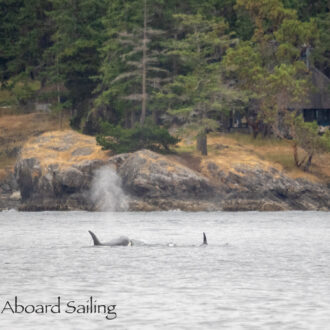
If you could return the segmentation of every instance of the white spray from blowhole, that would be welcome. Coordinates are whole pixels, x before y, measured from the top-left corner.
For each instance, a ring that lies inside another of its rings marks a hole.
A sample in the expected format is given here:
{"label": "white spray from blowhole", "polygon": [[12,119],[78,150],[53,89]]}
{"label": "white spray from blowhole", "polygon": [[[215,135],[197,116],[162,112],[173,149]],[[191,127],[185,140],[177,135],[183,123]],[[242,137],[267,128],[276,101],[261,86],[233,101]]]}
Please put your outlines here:
{"label": "white spray from blowhole", "polygon": [[122,182],[120,177],[112,167],[108,166],[103,166],[94,172],[94,176],[91,185],[90,193],[90,197],[95,206],[96,209],[100,211],[124,211],[128,210],[129,204],[129,198],[124,192],[122,188]]}

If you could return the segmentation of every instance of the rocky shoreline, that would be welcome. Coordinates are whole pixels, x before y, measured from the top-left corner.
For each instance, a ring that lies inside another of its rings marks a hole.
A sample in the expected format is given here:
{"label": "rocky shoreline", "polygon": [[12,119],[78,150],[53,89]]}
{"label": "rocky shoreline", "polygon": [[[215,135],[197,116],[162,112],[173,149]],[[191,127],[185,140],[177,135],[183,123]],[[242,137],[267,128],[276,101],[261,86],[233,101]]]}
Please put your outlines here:
{"label": "rocky shoreline", "polygon": [[15,208],[26,211],[57,210],[100,210],[100,202],[92,199],[90,193],[95,171],[104,166],[108,166],[118,175],[122,190],[128,201],[126,210],[137,211],[172,210],[177,209],[188,211],[246,211],[319,210],[328,211],[330,207],[330,192],[327,186],[300,179],[290,178],[277,169],[257,164],[250,166],[240,164],[229,169],[222,168],[210,159],[203,162],[203,170],[198,171],[186,166],[170,157],[161,155],[148,150],[142,150],[132,153],[111,156],[96,145],[95,139],[70,131],[44,133],[29,141],[21,151],[15,167],[15,176],[0,184],[1,193],[0,208]]}

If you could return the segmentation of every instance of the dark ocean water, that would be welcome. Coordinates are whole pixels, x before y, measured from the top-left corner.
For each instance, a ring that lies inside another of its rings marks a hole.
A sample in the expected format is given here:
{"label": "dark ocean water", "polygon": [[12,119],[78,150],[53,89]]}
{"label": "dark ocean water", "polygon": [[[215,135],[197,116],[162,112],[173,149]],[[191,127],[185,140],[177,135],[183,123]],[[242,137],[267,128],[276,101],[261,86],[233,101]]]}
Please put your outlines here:
{"label": "dark ocean water", "polygon": [[[268,212],[224,213],[220,212],[200,213],[174,212],[128,213],[51,212],[29,213],[10,211],[0,214],[0,329],[172,329],[329,329],[330,319],[330,212]],[[61,296],[61,313],[33,314],[13,314],[8,308],[1,313],[8,300],[13,306],[15,295],[21,305],[55,304]],[[87,230],[93,230],[103,242],[122,235],[143,241],[145,245],[126,247],[93,247]],[[73,306],[87,305],[91,296],[95,305],[115,305],[116,319],[106,320],[107,313],[89,313],[81,307],[82,312],[69,314],[66,304],[71,301]],[[207,234],[209,245],[201,248],[203,230]]]}

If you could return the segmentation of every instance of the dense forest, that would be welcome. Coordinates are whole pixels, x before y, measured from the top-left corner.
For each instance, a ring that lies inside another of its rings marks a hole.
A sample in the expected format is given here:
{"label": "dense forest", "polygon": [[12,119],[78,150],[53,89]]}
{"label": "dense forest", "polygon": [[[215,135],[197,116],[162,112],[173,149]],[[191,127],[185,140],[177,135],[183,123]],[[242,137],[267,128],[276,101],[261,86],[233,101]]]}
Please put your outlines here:
{"label": "dense forest", "polygon": [[[89,134],[99,134],[99,142],[110,148],[116,146],[106,136],[113,135],[127,146],[129,142],[138,139],[152,145],[151,140],[166,148],[177,141],[167,133],[166,128],[175,127],[196,132],[199,151],[206,153],[207,132],[225,129],[233,113],[243,113],[254,135],[274,135],[280,138],[292,137],[312,155],[325,142],[318,138],[315,124],[305,124],[294,109],[303,101],[311,87],[310,78],[310,67],[314,67],[330,77],[330,24],[329,1],[325,0],[189,0],[183,1],[165,0],[0,0],[0,69],[1,89],[10,91],[14,101],[23,106],[33,102],[51,103],[53,111],[70,113],[72,127]],[[140,148],[141,144],[131,143],[130,149]]]}

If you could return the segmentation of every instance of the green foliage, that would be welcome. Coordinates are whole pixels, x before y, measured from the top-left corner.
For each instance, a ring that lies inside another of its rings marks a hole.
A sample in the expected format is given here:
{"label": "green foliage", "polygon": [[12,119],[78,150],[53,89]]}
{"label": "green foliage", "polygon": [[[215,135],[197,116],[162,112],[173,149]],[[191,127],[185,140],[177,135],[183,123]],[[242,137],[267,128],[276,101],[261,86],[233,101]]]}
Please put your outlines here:
{"label": "green foliage", "polygon": [[299,18],[303,21],[309,20],[311,16],[312,17],[315,17],[319,15],[321,15],[327,12],[329,12],[329,2],[326,0],[312,0],[314,1],[306,0],[283,0],[283,2],[284,6],[288,8],[295,9],[297,12]]}
{"label": "green foliage", "polygon": [[[319,128],[316,122],[304,122],[302,115],[294,117],[292,128],[292,133],[294,140],[294,156],[295,162],[297,167],[302,167],[304,171],[308,171],[310,166],[311,166],[313,157],[317,154],[323,152],[330,152],[330,133],[329,129],[322,137],[319,132]],[[306,154],[305,157],[299,157],[298,152],[298,147],[304,150]]]}
{"label": "green foliage", "polygon": [[255,30],[253,40],[259,42],[266,38],[266,40],[270,32],[277,29],[284,19],[291,19],[296,17],[295,11],[290,9],[285,8],[281,0],[237,0],[236,5],[236,9],[246,11],[249,15],[254,23],[255,27]]}
{"label": "green foliage", "polygon": [[58,92],[57,99],[63,102],[69,101],[73,109],[77,110],[75,116],[75,127],[79,126],[79,122],[83,116],[87,113],[89,100],[92,96],[92,92],[96,86],[96,82],[93,78],[97,73],[100,60],[98,50],[101,46],[104,39],[104,29],[102,24],[102,20],[106,7],[106,0],[86,0],[66,2],[59,0],[52,0],[52,10],[47,12],[47,16],[54,30],[51,37],[52,44],[45,54],[48,63],[43,73],[43,77],[49,86],[55,86]]}
{"label": "green foliage", "polygon": [[168,81],[169,70],[164,65],[164,51],[162,43],[166,33],[156,20],[157,7],[165,6],[161,0],[155,1],[145,1],[146,6],[144,8],[144,1],[133,1],[126,3],[119,1],[113,2],[106,16],[105,22],[107,37],[101,50],[104,60],[101,64],[98,77],[100,83],[95,91],[98,95],[94,104],[99,107],[115,108],[126,128],[134,126],[138,116],[142,125],[146,116],[159,111],[159,104],[155,104],[155,94],[160,91],[165,81]]}
{"label": "green foliage", "polygon": [[109,149],[116,154],[136,151],[142,149],[149,149],[155,151],[169,152],[169,146],[177,144],[180,140],[178,138],[171,136],[166,129],[153,125],[137,126],[130,129],[125,129],[119,126],[115,126],[105,122],[101,123],[101,134],[97,136],[97,142],[105,149]]}
{"label": "green foliage", "polygon": [[24,78],[30,78],[35,79],[40,73],[44,64],[43,54],[50,45],[50,39],[51,27],[47,22],[46,11],[51,8],[51,0],[32,0],[28,1],[16,0],[0,0],[0,65],[1,71],[0,78],[2,83],[19,74]]}
{"label": "green foliage", "polygon": [[190,15],[182,14],[173,16],[177,22],[176,28],[183,36],[179,39],[170,39],[167,44],[169,49],[168,54],[176,59],[176,62],[181,64],[182,72],[175,77],[172,82],[166,85],[162,92],[158,95],[159,99],[166,100],[169,108],[168,113],[183,120],[194,129],[197,122],[198,132],[204,132],[205,130],[213,130],[217,128],[219,124],[211,114],[215,114],[219,112],[227,113],[231,110],[236,109],[242,109],[244,105],[244,94],[238,95],[234,88],[230,88],[224,81],[220,63],[223,56],[230,43],[233,42],[228,31],[228,26],[224,20],[215,18],[211,19],[207,19],[201,15]]}
{"label": "green foliage", "polygon": [[308,93],[309,87],[309,77],[307,65],[301,58],[302,52],[316,44],[318,39],[318,30],[314,20],[302,22],[297,19],[297,14],[295,10],[285,8],[281,0],[243,0],[237,0],[237,9],[248,13],[254,23],[254,34],[251,41],[241,42],[235,48],[228,51],[222,63],[227,67],[227,77],[236,81],[236,85],[250,97],[250,103],[249,107],[254,112],[253,116],[257,118],[254,127],[260,126],[260,122],[270,128],[272,133],[283,138],[283,124],[280,119],[286,116],[289,108],[295,107],[304,100]]}
{"label": "green foliage", "polygon": [[265,70],[262,66],[262,59],[260,54],[257,49],[254,48],[252,43],[248,42],[241,42],[234,48],[230,48],[227,52],[225,57],[223,61],[223,65],[226,70],[226,74],[228,78],[236,80],[239,87],[245,90],[249,90],[250,92],[255,93],[259,92],[260,85],[263,85],[263,81],[265,74]]}
{"label": "green foliage", "polygon": [[330,129],[327,129],[325,133],[322,135],[320,139],[321,139],[322,149],[327,152],[330,152]]}
{"label": "green foliage", "polygon": [[11,93],[14,98],[15,99],[17,104],[24,105],[26,104],[34,98],[35,94],[35,92],[39,90],[40,86],[40,82],[38,81],[34,81],[30,79],[20,79],[14,83],[11,87]]}
{"label": "green foliage", "polygon": [[[180,2],[172,0],[134,0],[130,1],[112,0],[0,0],[0,76],[1,88],[10,91],[10,102],[24,104],[36,98],[53,104],[54,112],[72,112],[71,125],[79,129],[89,111],[96,108],[95,119],[110,120],[117,127],[134,128],[137,121],[151,121],[158,124],[174,122],[200,135],[219,128],[233,111],[247,114],[255,121],[252,125],[261,123],[277,136],[283,135],[278,126],[281,117],[290,118],[289,125],[294,125],[293,119],[287,115],[288,109],[303,103],[309,87],[308,63],[322,70],[326,75],[330,74],[329,3],[323,0],[310,1],[306,0],[189,0]],[[307,61],[307,50],[312,54]]]}
{"label": "green foliage", "polygon": [[330,28],[330,12],[323,14],[319,15],[316,19],[316,23],[318,28],[319,34],[319,38],[311,55],[314,62],[316,66],[326,74],[330,77],[330,32],[329,34]]}
{"label": "green foliage", "polygon": [[294,138],[299,147],[300,147],[310,154],[325,151],[330,151],[330,131],[328,130],[322,135],[320,135],[318,126],[316,122],[304,122],[303,118],[300,114],[300,116],[296,117],[294,123]]}

